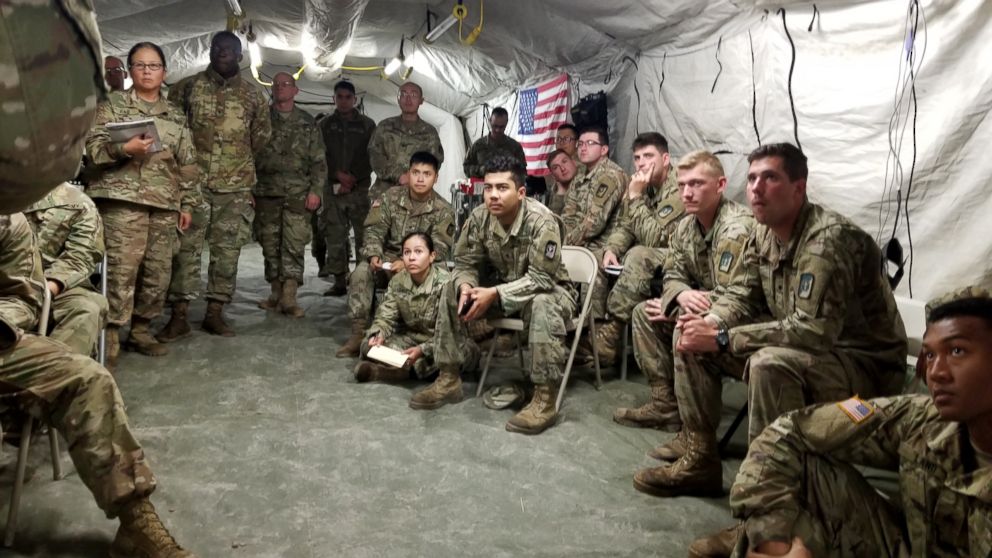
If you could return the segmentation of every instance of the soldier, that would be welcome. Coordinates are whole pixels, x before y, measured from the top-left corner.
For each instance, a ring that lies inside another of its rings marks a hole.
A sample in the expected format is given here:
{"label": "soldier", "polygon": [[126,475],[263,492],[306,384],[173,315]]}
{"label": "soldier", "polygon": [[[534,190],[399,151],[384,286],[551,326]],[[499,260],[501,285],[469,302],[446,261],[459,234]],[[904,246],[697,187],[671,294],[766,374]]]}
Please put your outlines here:
{"label": "soldier", "polygon": [[106,82],[109,87],[111,92],[124,91],[125,87],[125,83],[128,73],[123,61],[119,58],[114,56],[106,56],[104,59],[104,67],[105,71],[104,76]]}
{"label": "soldier", "polygon": [[[932,309],[923,341],[924,367],[931,396],[910,396],[864,400],[856,396],[843,402],[810,407],[783,415],[754,440],[730,493],[731,511],[744,522],[725,537],[729,544],[710,555],[729,556],[737,535],[744,534],[737,547],[770,556],[785,555],[792,541],[800,541],[815,556],[988,556],[992,550],[992,501],[989,497],[992,456],[992,299],[984,297],[951,300]],[[898,472],[901,502],[894,503],[879,494],[854,466],[862,466]]]}
{"label": "soldier", "polygon": [[578,149],[577,142],[579,137],[578,130],[575,125],[568,123],[560,125],[556,131],[555,145],[557,149],[565,151],[568,155],[574,159],[578,160]]}
{"label": "soldier", "polygon": [[547,166],[553,179],[553,185],[546,191],[546,206],[557,215],[561,215],[567,226],[570,220],[574,219],[574,215],[569,216],[564,214],[565,204],[565,199],[578,170],[576,161],[563,149],[556,149],[549,154],[546,160]]}
{"label": "soldier", "polygon": [[498,154],[506,155],[517,159],[526,166],[526,159],[523,149],[519,143],[505,134],[509,117],[505,107],[495,107],[492,112],[489,120],[490,128],[490,134],[475,141],[471,147],[463,165],[465,175],[471,178],[482,179],[486,161]]}
{"label": "soldier", "polygon": [[105,322],[108,309],[107,299],[95,290],[89,279],[103,259],[104,245],[102,222],[94,202],[78,189],[67,184],[62,184],[26,210],[25,215],[35,234],[42,259],[46,284],[52,296],[51,309],[55,324],[48,336],[64,343],[74,351],[85,356],[91,356]]}
{"label": "soldier", "polygon": [[450,204],[433,190],[440,163],[430,152],[416,152],[410,157],[409,170],[410,182],[408,186],[393,187],[374,203],[365,224],[366,234],[361,260],[349,278],[348,299],[349,315],[352,324],[351,335],[335,354],[339,357],[353,357],[358,355],[370,317],[375,288],[385,288],[391,278],[404,269],[405,265],[401,255],[401,241],[409,232],[420,231],[431,236],[441,262],[447,261],[454,234],[454,211]]}
{"label": "soldier", "polygon": [[597,331],[596,342],[601,364],[611,365],[617,359],[619,340],[635,306],[650,297],[650,282],[664,263],[667,256],[670,236],[685,213],[676,179],[676,173],[672,172],[667,140],[659,133],[649,132],[639,135],[633,142],[633,158],[637,170],[629,183],[614,227],[606,241],[606,247],[602,260],[602,267],[619,265],[622,257],[623,268],[606,301],[609,318]]}
{"label": "soldier", "polygon": [[305,248],[311,234],[309,213],[315,212],[321,203],[321,193],[327,178],[324,144],[313,117],[295,105],[294,100],[299,90],[292,75],[280,71],[273,78],[270,117],[272,124],[272,139],[255,159],[258,181],[253,190],[256,212],[254,224],[255,235],[262,247],[265,277],[271,288],[270,297],[259,302],[259,307],[268,310],[278,309],[283,313],[296,318],[302,317],[305,313],[297,301],[297,290],[303,279]]}
{"label": "soldier", "polygon": [[442,164],[445,157],[437,130],[432,126],[420,118],[418,111],[423,102],[423,92],[421,87],[413,82],[406,82],[399,88],[398,101],[401,115],[382,120],[373,132],[368,148],[371,165],[377,176],[375,185],[369,190],[369,197],[372,202],[376,201],[390,188],[397,185],[406,186],[409,182],[408,163],[412,154],[419,151],[429,152]]}
{"label": "soldier", "polygon": [[349,228],[354,231],[356,255],[360,254],[364,241],[364,223],[370,209],[369,191],[372,169],[369,156],[369,143],[376,126],[373,120],[357,111],[355,87],[350,82],[340,81],[335,86],[335,112],[319,122],[326,149],[328,170],[328,183],[324,191],[323,206],[319,219],[320,234],[316,234],[312,248],[315,254],[326,252],[326,260],[322,263],[318,276],[334,275],[334,283],[324,296],[340,296],[346,293],[349,255],[348,248]]}
{"label": "soldier", "polygon": [[193,554],[182,549],[165,528],[149,499],[157,484],[140,446],[129,429],[121,395],[111,375],[91,358],[71,352],[59,342],[26,333],[23,329],[32,328],[37,321],[45,280],[31,230],[22,214],[0,216],[0,371],[0,384],[26,412],[59,431],[68,443],[69,452],[79,476],[108,518],[120,517],[121,524],[110,549],[111,557],[193,558]]}
{"label": "soldier", "polygon": [[465,362],[466,333],[464,323],[483,318],[518,316],[525,321],[531,353],[530,379],[535,385],[534,395],[528,405],[506,423],[507,431],[528,434],[539,434],[554,424],[557,416],[555,405],[566,356],[564,344],[565,324],[576,312],[576,297],[560,255],[563,237],[559,221],[544,205],[525,197],[525,167],[513,158],[498,156],[487,162],[484,191],[485,207],[478,207],[471,213],[456,247],[453,279],[445,285],[441,298],[435,337],[435,360],[441,370],[434,384],[412,396],[410,407],[416,409],[436,409],[446,404],[460,402],[463,397],[459,372]]}
{"label": "soldier", "polygon": [[179,82],[169,91],[169,100],[184,112],[193,134],[203,185],[203,203],[195,209],[191,226],[182,237],[179,251],[175,258],[168,297],[173,309],[170,320],[156,338],[167,343],[189,334],[188,303],[197,296],[201,278],[201,256],[204,240],[208,241],[210,258],[206,296],[208,304],[202,327],[208,333],[231,337],[235,333],[222,318],[223,305],[230,302],[234,291],[241,248],[250,240],[254,211],[251,190],[256,181],[255,159],[271,138],[271,123],[267,104],[261,90],[240,78],[239,65],[242,58],[242,46],[239,38],[231,32],[223,31],[214,35],[211,42],[210,63],[206,70]]}
{"label": "soldier", "polygon": [[[651,401],[637,409],[620,408],[612,415],[616,422],[630,426],[656,428],[676,433],[682,428],[674,388],[674,378],[672,341],[674,330],[674,319],[679,311],[696,314],[705,312],[740,270],[742,249],[754,226],[754,221],[748,209],[724,197],[727,182],[721,162],[709,151],[695,151],[681,158],[677,165],[678,187],[681,197],[680,203],[689,215],[680,220],[670,239],[661,297],[640,303],[633,309],[632,322],[634,354],[650,385]],[[740,378],[743,372],[744,359],[727,356],[725,361],[730,374]]]}
{"label": "soldier", "polygon": [[780,414],[818,402],[841,400],[857,393],[868,397],[898,392],[904,380],[906,352],[906,336],[891,290],[880,269],[881,253],[871,236],[841,216],[809,202],[806,195],[807,164],[805,155],[795,146],[785,143],[760,146],[749,155],[748,198],[758,225],[745,246],[741,271],[706,313],[685,313],[678,319],[675,387],[684,432],[680,445],[667,448],[682,455],[672,465],[639,471],[634,478],[635,489],[657,496],[722,494],[722,470],[716,439],[721,407],[721,356],[747,357],[744,379],[748,386],[749,436],[751,441]]}

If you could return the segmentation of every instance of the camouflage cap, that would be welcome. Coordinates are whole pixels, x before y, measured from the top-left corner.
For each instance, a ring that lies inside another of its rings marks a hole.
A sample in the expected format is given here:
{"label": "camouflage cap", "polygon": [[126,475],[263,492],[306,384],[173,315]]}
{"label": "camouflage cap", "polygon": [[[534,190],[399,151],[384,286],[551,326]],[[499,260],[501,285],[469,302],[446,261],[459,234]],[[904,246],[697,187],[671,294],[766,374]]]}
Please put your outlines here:
{"label": "camouflage cap", "polygon": [[984,284],[970,286],[953,290],[929,301],[926,305],[925,312],[928,319],[933,309],[948,303],[958,300],[970,298],[992,298],[992,285]]}

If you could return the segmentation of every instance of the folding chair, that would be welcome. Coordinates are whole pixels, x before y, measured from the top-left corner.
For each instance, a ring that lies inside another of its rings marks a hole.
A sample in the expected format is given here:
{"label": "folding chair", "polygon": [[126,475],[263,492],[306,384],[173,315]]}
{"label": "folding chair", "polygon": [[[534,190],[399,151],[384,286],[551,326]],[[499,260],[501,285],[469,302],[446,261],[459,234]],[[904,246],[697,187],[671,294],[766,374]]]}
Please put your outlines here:
{"label": "folding chair", "polygon": [[[108,292],[107,277],[106,271],[108,264],[107,254],[104,252],[103,258],[96,271],[99,275],[99,285],[101,293],[106,300]],[[101,366],[105,366],[106,350],[106,326],[101,329],[98,342],[98,357],[97,359]]]}
{"label": "folding chair", "polygon": [[[17,460],[15,477],[4,535],[3,547],[11,547],[14,541],[20,500],[22,494],[31,439],[36,420],[28,414],[23,423]],[[49,427],[48,432],[53,471],[53,480],[57,481],[63,478],[59,453],[58,435],[54,428]],[[46,285],[44,292],[44,299],[39,321],[38,332],[39,336],[45,336],[47,331],[48,319],[51,307],[51,294]],[[0,404],[4,398],[0,395]]]}
{"label": "folding chair", "polygon": [[[574,335],[555,406],[556,411],[560,410],[561,403],[570,375],[576,351],[584,326],[588,326],[593,337],[595,336],[595,323],[589,310],[591,305],[593,289],[597,274],[597,264],[595,256],[587,248],[572,246],[563,246],[561,252],[562,261],[569,275],[570,281],[579,284],[581,304],[579,315],[566,322],[566,329]],[[521,367],[525,369],[520,335],[525,326],[523,320],[512,318],[501,318],[487,321],[495,330],[515,331]],[[494,342],[488,351],[476,394],[478,398],[482,393],[496,344]],[[598,355],[594,345],[594,358],[596,378],[596,388],[600,390],[602,383]]]}

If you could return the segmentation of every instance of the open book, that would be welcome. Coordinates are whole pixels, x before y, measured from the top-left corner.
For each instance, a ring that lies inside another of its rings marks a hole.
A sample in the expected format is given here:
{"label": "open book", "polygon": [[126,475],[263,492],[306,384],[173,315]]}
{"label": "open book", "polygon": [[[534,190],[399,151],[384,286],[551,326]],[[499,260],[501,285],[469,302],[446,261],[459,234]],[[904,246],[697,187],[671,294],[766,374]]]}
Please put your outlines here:
{"label": "open book", "polygon": [[368,358],[393,366],[399,368],[406,363],[408,356],[394,349],[381,345],[370,348],[367,354]]}
{"label": "open book", "polygon": [[154,142],[149,151],[151,153],[159,152],[163,149],[154,119],[150,118],[126,122],[111,122],[104,125],[109,133],[111,141],[115,143],[125,143],[136,136],[141,136],[154,139]]}

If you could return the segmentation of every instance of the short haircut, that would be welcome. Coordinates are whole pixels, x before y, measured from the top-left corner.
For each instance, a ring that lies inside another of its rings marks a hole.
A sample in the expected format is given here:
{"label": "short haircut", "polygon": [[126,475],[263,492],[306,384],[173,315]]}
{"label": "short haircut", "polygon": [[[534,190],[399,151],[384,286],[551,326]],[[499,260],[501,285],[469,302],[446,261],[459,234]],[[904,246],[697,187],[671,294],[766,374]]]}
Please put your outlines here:
{"label": "short haircut", "polygon": [[770,157],[782,157],[784,170],[790,179],[794,181],[808,178],[808,173],[807,156],[797,147],[790,143],[773,143],[759,146],[749,154],[747,159],[749,163]]}
{"label": "short haircut", "polygon": [[570,158],[567,152],[561,149],[556,149],[550,152],[546,158],[546,164],[548,168],[550,168],[554,159],[559,155],[564,155]]}
{"label": "short haircut", "polygon": [[655,132],[645,132],[635,137],[632,144],[632,150],[635,151],[649,146],[653,146],[662,154],[669,152],[669,145],[667,139],[659,133]]}
{"label": "short haircut", "polygon": [[422,231],[412,231],[404,236],[401,242],[401,250],[405,243],[409,240],[413,238],[421,238],[425,242],[426,246],[430,252],[436,252],[434,242],[430,235]]}
{"label": "short haircut", "polygon": [[578,138],[578,130],[576,126],[570,123],[565,123],[558,126],[556,131],[571,130]]}
{"label": "short haircut", "polygon": [[357,94],[355,86],[349,81],[345,80],[342,80],[337,82],[334,86],[333,90],[336,92],[340,89],[343,89],[349,91],[353,94]]}
{"label": "short haircut", "polygon": [[712,176],[719,177],[725,176],[725,172],[721,162],[713,153],[705,150],[697,150],[685,155],[679,159],[676,165],[676,170],[690,170],[700,165],[705,166]]}
{"label": "short haircut", "polygon": [[581,136],[590,133],[594,133],[598,135],[598,140],[601,144],[605,146],[609,146],[609,136],[607,131],[604,127],[595,125],[585,127],[579,132],[579,136]]}
{"label": "short haircut", "polygon": [[491,117],[504,117],[508,118],[509,117],[508,113],[506,109],[502,107],[495,107],[491,113]]}
{"label": "short haircut", "polygon": [[237,35],[230,31],[221,31],[212,36],[211,42],[211,46],[214,46],[223,40],[229,40],[237,44],[239,54],[242,50],[242,46],[240,38]]}
{"label": "short haircut", "polygon": [[[420,96],[423,97],[423,91],[422,87],[418,84],[414,82],[410,81],[408,81],[402,85],[410,85],[416,88]],[[403,86],[400,86],[401,90]],[[398,93],[399,95],[399,90]]]}
{"label": "short haircut", "polygon": [[973,297],[953,300],[938,306],[932,310],[927,321],[928,325],[940,321],[960,317],[973,317],[981,319],[986,323],[986,326],[992,329],[992,298],[980,297]]}
{"label": "short haircut", "polygon": [[166,58],[164,53],[160,46],[151,42],[140,42],[132,46],[127,55],[127,67],[130,68],[132,63],[132,59],[135,53],[142,48],[146,48],[154,50],[159,57],[164,69],[167,65]]}
{"label": "short haircut", "polygon": [[519,188],[525,186],[526,180],[526,169],[517,158],[505,155],[499,154],[488,159],[484,166],[484,174],[495,173],[510,172],[515,185]]}
{"label": "short haircut", "polygon": [[415,164],[426,164],[432,166],[436,174],[439,171],[440,165],[438,158],[431,153],[426,151],[418,151],[413,153],[410,159],[410,168]]}

